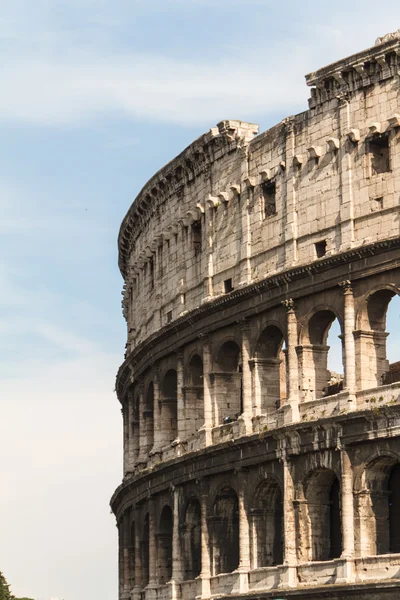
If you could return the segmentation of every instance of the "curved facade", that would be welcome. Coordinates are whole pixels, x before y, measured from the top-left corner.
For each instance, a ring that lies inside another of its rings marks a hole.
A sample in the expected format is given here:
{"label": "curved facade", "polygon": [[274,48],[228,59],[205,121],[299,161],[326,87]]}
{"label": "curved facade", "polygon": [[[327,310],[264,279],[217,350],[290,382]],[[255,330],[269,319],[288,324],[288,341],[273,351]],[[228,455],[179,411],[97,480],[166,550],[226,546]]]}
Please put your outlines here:
{"label": "curved facade", "polygon": [[[158,172],[144,187],[124,218],[119,235],[119,265],[124,278],[123,309],[128,326],[127,353],[117,377],[117,393],[122,406],[124,429],[124,479],[110,500],[119,528],[120,600],[189,600],[218,596],[268,598],[399,598],[400,587],[400,363],[388,364],[386,315],[389,304],[400,291],[400,37],[394,34],[381,38],[374,47],[307,76],[311,91],[308,110],[257,136],[256,124],[223,120]],[[328,332],[336,319],[341,329],[343,374],[328,370]]]}

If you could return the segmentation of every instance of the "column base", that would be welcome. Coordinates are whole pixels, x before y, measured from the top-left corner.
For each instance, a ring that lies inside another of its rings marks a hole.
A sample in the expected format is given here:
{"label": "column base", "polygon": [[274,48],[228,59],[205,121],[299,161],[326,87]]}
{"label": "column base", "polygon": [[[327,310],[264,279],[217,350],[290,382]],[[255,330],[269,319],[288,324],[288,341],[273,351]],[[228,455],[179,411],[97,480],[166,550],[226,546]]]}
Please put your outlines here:
{"label": "column base", "polygon": [[343,557],[339,560],[340,562],[337,567],[337,576],[336,583],[350,583],[356,581],[355,563],[353,558]]}
{"label": "column base", "polygon": [[297,586],[297,567],[294,565],[283,565],[281,572],[279,587],[282,588],[293,588]]}
{"label": "column base", "polygon": [[238,421],[240,425],[241,433],[245,435],[251,435],[253,432],[252,419],[250,415],[245,415],[243,414],[238,417]]}
{"label": "column base", "polygon": [[212,445],[212,427],[206,427],[204,426],[199,428],[198,432],[200,439],[201,446],[202,445],[207,446]]}
{"label": "column base", "polygon": [[201,575],[196,578],[198,584],[197,588],[199,592],[199,593],[195,598],[195,600],[206,600],[210,599],[211,595],[210,576]]}
{"label": "column base", "polygon": [[298,401],[293,401],[290,403],[286,403],[279,409],[283,411],[283,416],[284,424],[288,424],[298,422],[300,421],[299,406]]}
{"label": "column base", "polygon": [[169,599],[173,600],[179,600],[180,596],[180,588],[178,584],[173,580],[169,580],[166,585],[170,587]]}
{"label": "column base", "polygon": [[140,586],[135,586],[132,591],[131,595],[131,599],[134,600],[140,600],[141,596],[142,588],[141,590]]}
{"label": "column base", "polygon": [[232,593],[246,593],[250,590],[249,589],[248,570],[243,570],[239,568],[239,569],[234,572],[238,575],[238,578],[232,589]]}

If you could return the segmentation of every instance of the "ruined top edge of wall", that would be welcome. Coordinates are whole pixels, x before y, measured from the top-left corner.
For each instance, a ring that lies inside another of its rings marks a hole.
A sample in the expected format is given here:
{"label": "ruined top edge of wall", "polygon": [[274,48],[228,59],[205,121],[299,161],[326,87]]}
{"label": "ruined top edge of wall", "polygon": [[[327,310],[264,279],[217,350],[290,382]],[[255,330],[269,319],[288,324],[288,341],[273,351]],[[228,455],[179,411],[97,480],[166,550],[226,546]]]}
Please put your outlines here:
{"label": "ruined top edge of wall", "polygon": [[207,166],[225,154],[248,144],[258,132],[259,125],[238,120],[223,120],[193,142],[176,157],[159,170],[144,186],[129,209],[121,225],[118,241],[119,251],[119,265],[121,272],[125,276],[130,244],[134,227],[140,227],[147,218],[155,202],[160,201],[182,189],[185,184],[191,181],[196,177],[207,170]]}
{"label": "ruined top edge of wall", "polygon": [[[306,111],[294,117],[289,117],[257,137],[259,125],[238,120],[224,120],[193,142],[182,152],[158,171],[144,186],[129,209],[121,225],[118,239],[119,257],[119,267],[124,278],[126,277],[130,252],[137,237],[146,226],[156,207],[174,194],[183,194],[185,185],[191,182],[202,173],[206,178],[210,167],[214,162],[232,151],[247,147],[253,139],[252,146],[278,134],[285,125],[307,115],[310,111]],[[400,61],[400,33],[396,32],[377,39],[377,45],[307,75],[306,80],[307,84],[312,87],[309,105],[311,109],[361,88],[378,83],[399,73]]]}
{"label": "ruined top edge of wall", "polygon": [[313,86],[320,87],[328,78],[333,78],[339,83],[343,81],[344,74],[352,70],[362,76],[368,76],[366,66],[371,62],[376,63],[383,68],[390,66],[387,60],[388,55],[395,53],[398,57],[400,54],[400,32],[386,35],[377,39],[376,45],[360,52],[340,60],[327,66],[306,75],[306,82],[308,86]]}

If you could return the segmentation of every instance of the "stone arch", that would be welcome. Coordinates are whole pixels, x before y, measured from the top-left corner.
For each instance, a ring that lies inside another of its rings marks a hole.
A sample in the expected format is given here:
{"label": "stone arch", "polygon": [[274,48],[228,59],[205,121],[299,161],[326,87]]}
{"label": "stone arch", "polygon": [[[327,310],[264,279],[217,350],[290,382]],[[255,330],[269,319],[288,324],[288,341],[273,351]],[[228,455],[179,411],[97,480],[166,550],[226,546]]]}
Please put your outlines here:
{"label": "stone arch", "polygon": [[221,573],[230,573],[237,569],[239,564],[239,528],[238,505],[238,497],[234,489],[228,485],[218,490],[214,500],[212,515],[210,519],[212,527],[211,538],[211,549],[212,567],[213,575],[217,575]]}
{"label": "stone arch", "polygon": [[268,324],[262,331],[257,341],[254,353],[253,364],[253,386],[255,397],[255,404],[263,415],[274,410],[286,402],[286,394],[287,386],[286,381],[287,375],[286,354],[284,350],[285,338],[281,328],[274,324]]}
{"label": "stone arch", "polygon": [[361,476],[356,483],[357,487],[356,496],[356,511],[359,527],[359,549],[360,554],[376,555],[390,553],[400,553],[400,457],[393,453],[387,452],[383,455],[376,455],[365,467]]}
{"label": "stone arch", "polygon": [[183,517],[182,536],[182,540],[181,544],[183,553],[183,565],[184,569],[183,580],[192,580],[199,576],[201,571],[201,503],[195,495],[191,495],[187,501]]}
{"label": "stone arch", "polygon": [[220,346],[215,358],[215,371],[212,375],[213,391],[213,421],[215,425],[221,424],[230,420],[235,420],[242,411],[242,392],[241,353],[240,346],[232,339],[228,339]]}
{"label": "stone arch", "polygon": [[170,368],[165,372],[162,380],[160,404],[161,413],[160,416],[160,421],[161,439],[163,444],[168,444],[175,440],[177,436],[177,373],[175,369]]}
{"label": "stone arch", "polygon": [[258,484],[252,503],[251,516],[251,525],[252,555],[251,559],[253,569],[266,566],[278,565],[283,563],[283,499],[281,487],[277,480],[273,477],[269,477]]}
{"label": "stone arch", "polygon": [[204,402],[203,379],[203,360],[199,354],[195,353],[189,359],[186,369],[186,381],[183,391],[185,404],[186,426],[186,432],[188,437],[195,434],[204,423]]}
{"label": "stone arch", "polygon": [[310,471],[303,481],[301,498],[297,501],[296,517],[298,530],[300,534],[300,542],[298,550],[299,560],[314,561],[325,561],[340,557],[342,550],[342,534],[340,510],[340,483],[335,471],[329,468],[320,467]]}
{"label": "stone arch", "polygon": [[355,331],[356,375],[357,388],[361,390],[377,387],[386,383],[391,383],[400,379],[400,372],[398,377],[393,377],[387,356],[387,338],[389,334],[386,330],[386,317],[390,303],[395,296],[400,294],[399,286],[390,285],[380,286],[372,290],[364,297],[357,315],[357,330]]}
{"label": "stone arch", "polygon": [[156,536],[157,558],[157,578],[159,584],[164,584],[172,578],[172,547],[173,525],[173,514],[169,505],[164,505],[160,517],[158,531]]}
{"label": "stone arch", "polygon": [[300,333],[300,345],[297,349],[298,353],[300,371],[301,393],[303,401],[319,399],[327,395],[341,391],[343,387],[343,373],[339,374],[331,373],[328,368],[328,357],[329,347],[327,343],[330,328],[337,318],[342,334],[343,332],[343,321],[341,316],[337,313],[336,309],[330,306],[318,306],[307,317],[306,322],[303,326]]}

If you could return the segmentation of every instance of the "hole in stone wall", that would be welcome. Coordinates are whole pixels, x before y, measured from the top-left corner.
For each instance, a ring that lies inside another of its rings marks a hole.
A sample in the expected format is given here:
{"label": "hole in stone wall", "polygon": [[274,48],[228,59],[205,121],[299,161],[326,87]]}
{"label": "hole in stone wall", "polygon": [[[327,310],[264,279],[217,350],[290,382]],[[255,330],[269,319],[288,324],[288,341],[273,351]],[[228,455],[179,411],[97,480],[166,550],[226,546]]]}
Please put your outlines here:
{"label": "hole in stone wall", "polygon": [[383,207],[383,197],[378,197],[376,198],[371,198],[370,201],[370,206],[371,212],[374,212],[382,209]]}
{"label": "hole in stone wall", "polygon": [[264,212],[265,218],[276,214],[276,184],[273,182],[267,182],[262,184],[262,190],[264,206]]}
{"label": "hole in stone wall", "polygon": [[374,137],[368,141],[368,151],[370,166],[370,171],[371,175],[374,175],[390,171],[390,161],[389,142],[389,138],[387,134],[382,134]]}
{"label": "hole in stone wall", "polygon": [[232,278],[230,278],[224,281],[224,293],[228,293],[232,291],[233,291],[233,289]]}
{"label": "hole in stone wall", "polygon": [[166,315],[167,319],[167,323],[170,323],[172,320],[172,310],[170,311],[168,311]]}
{"label": "hole in stone wall", "polygon": [[322,240],[316,243],[315,242],[315,247],[316,257],[318,258],[322,258],[326,253],[327,244],[326,240]]}
{"label": "hole in stone wall", "polygon": [[191,228],[192,238],[192,242],[195,256],[196,256],[200,255],[202,248],[202,232],[201,221],[197,221],[192,224]]}

